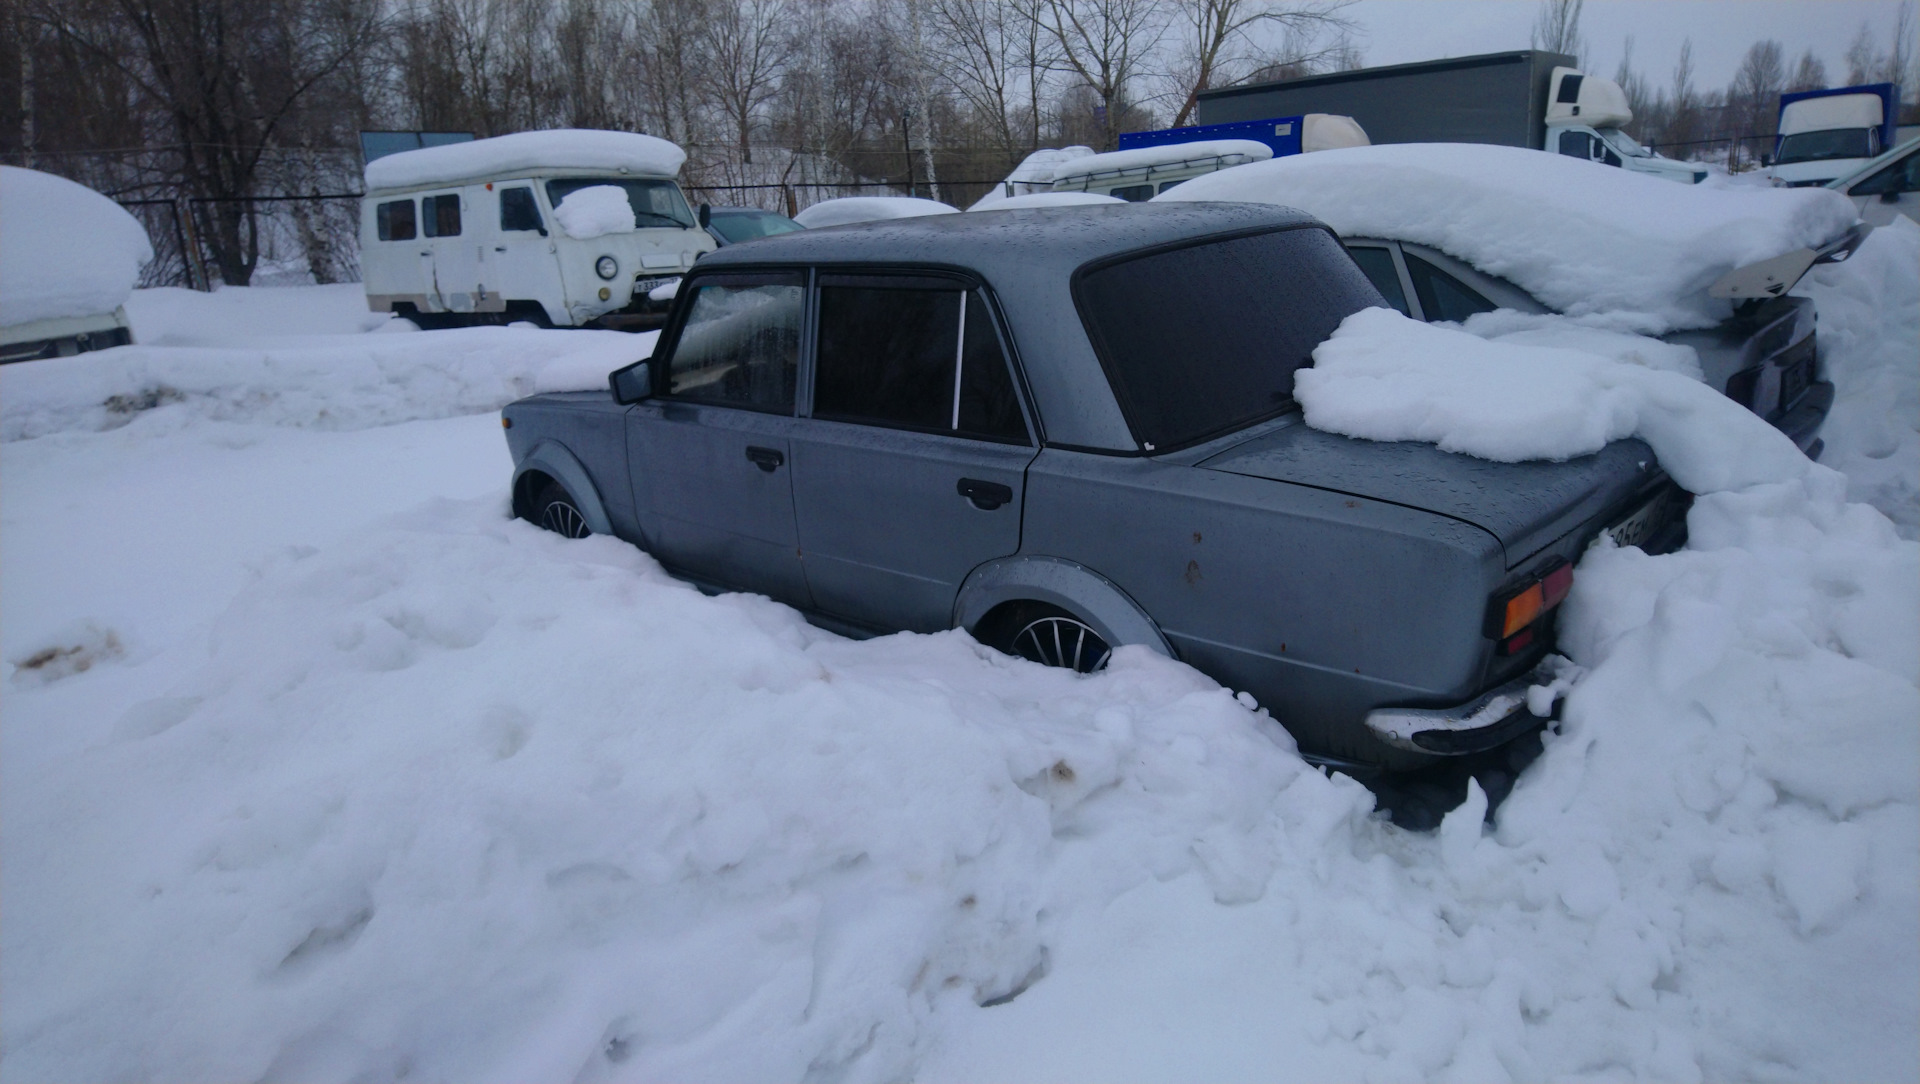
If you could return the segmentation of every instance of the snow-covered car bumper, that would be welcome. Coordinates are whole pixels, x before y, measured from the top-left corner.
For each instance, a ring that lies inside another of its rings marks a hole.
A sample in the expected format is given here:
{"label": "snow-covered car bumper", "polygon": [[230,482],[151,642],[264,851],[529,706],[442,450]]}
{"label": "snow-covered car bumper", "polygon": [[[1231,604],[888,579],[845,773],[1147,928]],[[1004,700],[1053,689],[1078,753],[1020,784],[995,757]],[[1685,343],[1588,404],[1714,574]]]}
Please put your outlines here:
{"label": "snow-covered car bumper", "polygon": [[1535,715],[1529,707],[1529,688],[1553,684],[1554,677],[1542,669],[1534,670],[1456,706],[1439,708],[1381,708],[1367,713],[1364,725],[1385,743],[1396,748],[1430,754],[1463,755],[1497,747],[1551,717]]}

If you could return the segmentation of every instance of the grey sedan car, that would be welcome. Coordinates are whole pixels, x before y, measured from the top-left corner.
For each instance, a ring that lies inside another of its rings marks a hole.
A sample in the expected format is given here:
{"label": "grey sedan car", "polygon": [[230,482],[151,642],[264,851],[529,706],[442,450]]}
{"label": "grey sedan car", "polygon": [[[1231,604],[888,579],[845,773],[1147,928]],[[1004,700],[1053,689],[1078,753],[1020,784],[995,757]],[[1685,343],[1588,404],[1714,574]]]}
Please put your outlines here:
{"label": "grey sedan car", "polygon": [[686,280],[653,356],[612,373],[609,391],[536,395],[505,408],[516,514],[565,534],[611,533],[643,547],[676,574],[709,589],[766,593],[849,635],[965,628],[986,645],[1083,672],[1100,668],[1117,645],[1136,645],[1186,661],[1231,688],[1251,692],[1322,763],[1403,770],[1494,747],[1538,725],[1525,699],[1580,553],[1602,533],[1655,550],[1680,542],[1686,501],[1637,440],[1565,463],[1498,464],[1443,452],[1430,445],[1353,440],[1307,428],[1292,397],[1293,374],[1348,314],[1385,303],[1332,232],[1300,212],[1242,203],[1025,209],[900,220],[792,234],[777,245],[733,246],[704,258]]}

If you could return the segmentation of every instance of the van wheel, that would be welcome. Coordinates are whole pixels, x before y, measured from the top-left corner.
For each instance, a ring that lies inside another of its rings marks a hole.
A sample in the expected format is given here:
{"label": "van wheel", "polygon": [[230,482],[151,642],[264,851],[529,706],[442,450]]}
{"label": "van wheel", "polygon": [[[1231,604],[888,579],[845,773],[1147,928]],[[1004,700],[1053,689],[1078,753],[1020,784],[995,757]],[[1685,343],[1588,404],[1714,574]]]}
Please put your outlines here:
{"label": "van wheel", "polygon": [[582,514],[571,496],[556,482],[548,481],[540,488],[532,504],[533,520],[543,528],[571,539],[587,538],[591,533]]}
{"label": "van wheel", "polygon": [[1080,673],[1091,673],[1105,668],[1111,656],[1111,646],[1090,626],[1065,610],[1047,603],[1025,603],[995,623],[1001,633],[991,645],[1005,652],[1044,665],[1071,669]]}

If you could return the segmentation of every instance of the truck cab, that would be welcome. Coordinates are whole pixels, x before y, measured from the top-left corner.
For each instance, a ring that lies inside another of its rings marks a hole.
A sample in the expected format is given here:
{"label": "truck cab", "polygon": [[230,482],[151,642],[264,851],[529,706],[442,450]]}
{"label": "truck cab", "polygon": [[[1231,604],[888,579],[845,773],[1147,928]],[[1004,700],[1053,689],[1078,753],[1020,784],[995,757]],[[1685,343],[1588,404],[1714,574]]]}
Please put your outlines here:
{"label": "truck cab", "polygon": [[1570,67],[1553,68],[1546,114],[1546,150],[1687,184],[1702,182],[1709,175],[1705,168],[1657,155],[1634,140],[1622,127],[1632,122],[1633,115],[1621,88],[1611,81],[1587,75]]}
{"label": "truck cab", "polygon": [[1795,187],[1820,186],[1855,172],[1893,145],[1892,123],[1899,99],[1897,85],[1876,84],[1782,95],[1775,148],[1766,172],[1776,185]]}

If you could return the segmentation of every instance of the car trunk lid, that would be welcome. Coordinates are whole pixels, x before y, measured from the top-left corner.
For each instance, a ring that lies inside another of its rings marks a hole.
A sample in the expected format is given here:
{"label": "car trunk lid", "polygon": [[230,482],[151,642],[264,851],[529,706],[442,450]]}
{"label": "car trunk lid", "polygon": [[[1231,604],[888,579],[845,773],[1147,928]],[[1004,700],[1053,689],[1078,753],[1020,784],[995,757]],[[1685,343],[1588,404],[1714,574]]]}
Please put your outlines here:
{"label": "car trunk lid", "polygon": [[1323,489],[1430,511],[1481,527],[1500,540],[1512,568],[1569,532],[1627,502],[1663,477],[1650,447],[1638,440],[1615,441],[1599,452],[1563,462],[1500,463],[1443,451],[1426,442],[1385,442],[1350,438],[1294,424],[1259,434],[1198,463],[1205,468]]}

